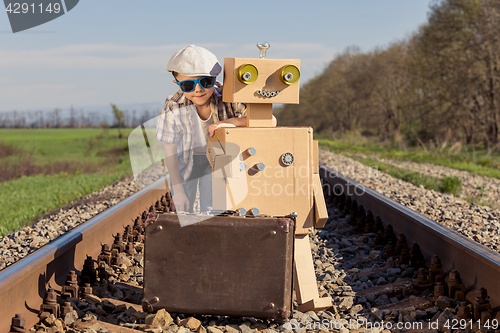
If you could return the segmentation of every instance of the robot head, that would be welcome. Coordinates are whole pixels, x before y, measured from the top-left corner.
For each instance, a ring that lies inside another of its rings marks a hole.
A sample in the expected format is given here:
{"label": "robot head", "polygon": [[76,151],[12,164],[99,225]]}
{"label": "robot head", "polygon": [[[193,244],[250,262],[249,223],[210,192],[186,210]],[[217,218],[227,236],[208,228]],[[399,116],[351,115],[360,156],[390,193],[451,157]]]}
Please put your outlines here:
{"label": "robot head", "polygon": [[224,58],[224,75],[223,102],[258,103],[266,103],[299,104],[299,96],[300,60],[296,59],[265,59],[265,50],[270,47],[268,43],[257,45],[261,51],[261,59],[247,58]]}

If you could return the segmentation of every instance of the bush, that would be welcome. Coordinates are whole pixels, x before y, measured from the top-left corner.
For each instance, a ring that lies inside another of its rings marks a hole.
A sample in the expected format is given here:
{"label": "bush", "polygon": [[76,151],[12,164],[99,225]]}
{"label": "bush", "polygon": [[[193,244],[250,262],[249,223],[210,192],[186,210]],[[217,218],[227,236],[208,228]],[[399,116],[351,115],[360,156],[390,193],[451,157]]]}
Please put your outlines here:
{"label": "bush", "polygon": [[444,177],[441,182],[441,192],[449,193],[455,195],[459,195],[462,190],[462,186],[461,181],[458,177],[454,176],[455,177]]}

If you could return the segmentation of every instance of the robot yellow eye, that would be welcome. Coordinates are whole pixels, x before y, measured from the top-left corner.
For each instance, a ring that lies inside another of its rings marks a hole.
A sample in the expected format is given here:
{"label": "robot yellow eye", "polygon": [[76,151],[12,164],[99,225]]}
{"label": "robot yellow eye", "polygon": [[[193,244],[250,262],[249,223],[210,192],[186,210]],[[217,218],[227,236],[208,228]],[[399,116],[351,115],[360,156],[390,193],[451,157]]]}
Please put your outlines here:
{"label": "robot yellow eye", "polygon": [[282,82],[288,85],[292,85],[299,81],[300,75],[300,71],[296,66],[292,65],[285,65],[287,66],[282,67],[279,73],[279,77]]}
{"label": "robot yellow eye", "polygon": [[253,65],[249,64],[245,64],[241,66],[240,67],[237,74],[238,80],[244,84],[249,84],[253,83],[257,80],[258,76],[258,72],[257,68]]}

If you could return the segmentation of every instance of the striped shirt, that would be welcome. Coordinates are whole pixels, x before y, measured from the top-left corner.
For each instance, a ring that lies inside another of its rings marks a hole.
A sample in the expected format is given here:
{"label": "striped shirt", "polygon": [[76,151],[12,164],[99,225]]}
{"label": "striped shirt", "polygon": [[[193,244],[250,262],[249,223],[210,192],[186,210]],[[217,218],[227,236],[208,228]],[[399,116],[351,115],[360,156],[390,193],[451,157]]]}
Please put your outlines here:
{"label": "striped shirt", "polygon": [[[179,164],[179,169],[184,182],[188,179],[191,174],[193,167],[193,150],[194,126],[193,111],[197,113],[196,105],[186,98],[182,91],[178,91],[177,93],[167,98],[164,105],[157,122],[156,131],[156,136],[159,141],[166,143],[177,143],[177,153]],[[227,103],[222,101],[222,86],[217,82],[212,96],[210,102],[211,114],[215,123],[219,121],[231,118],[246,116],[246,105],[241,103]]]}

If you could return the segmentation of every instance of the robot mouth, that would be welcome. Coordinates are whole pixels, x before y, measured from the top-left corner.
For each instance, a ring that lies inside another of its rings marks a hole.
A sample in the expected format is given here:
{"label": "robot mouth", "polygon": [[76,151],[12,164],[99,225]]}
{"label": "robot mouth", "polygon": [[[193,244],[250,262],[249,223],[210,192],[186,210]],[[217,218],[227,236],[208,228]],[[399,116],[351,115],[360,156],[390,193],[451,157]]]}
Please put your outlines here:
{"label": "robot mouth", "polygon": [[263,90],[258,90],[257,89],[256,94],[261,96],[264,97],[269,98],[277,96],[280,92],[281,91],[276,90],[272,92],[267,92]]}

